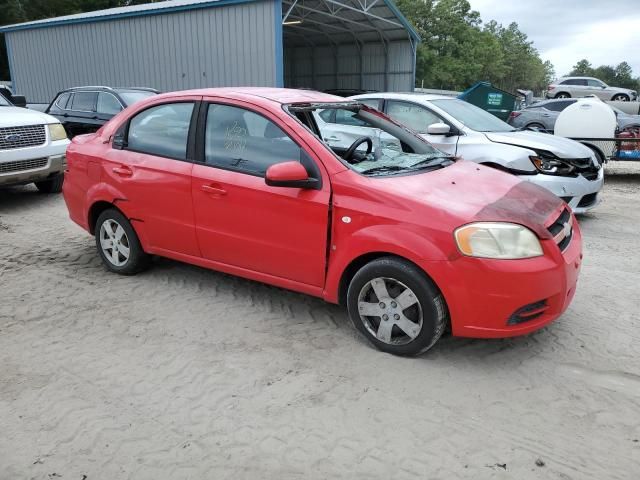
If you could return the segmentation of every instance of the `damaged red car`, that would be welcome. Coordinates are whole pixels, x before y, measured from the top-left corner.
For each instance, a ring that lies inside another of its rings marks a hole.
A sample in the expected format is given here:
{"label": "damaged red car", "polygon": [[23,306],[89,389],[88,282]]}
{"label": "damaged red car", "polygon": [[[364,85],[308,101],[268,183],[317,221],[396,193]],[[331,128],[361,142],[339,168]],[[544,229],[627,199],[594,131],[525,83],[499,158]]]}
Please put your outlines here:
{"label": "damaged red car", "polygon": [[[448,328],[456,337],[508,337],[534,332],[563,314],[574,295],[582,257],[580,229],[567,205],[547,191],[510,175],[473,163],[448,157],[402,126],[364,104],[325,94],[299,90],[251,88],[231,88],[176,92],[155,96],[122,111],[95,134],[76,136],[68,150],[63,194],[72,220],[94,235],[98,252],[109,271],[130,275],[145,269],[154,254],[313,295],[345,306],[356,328],[377,348],[398,355],[416,355],[432,347]],[[348,148],[331,148],[314,118],[328,111],[342,122],[366,127],[371,134],[356,138]]]}

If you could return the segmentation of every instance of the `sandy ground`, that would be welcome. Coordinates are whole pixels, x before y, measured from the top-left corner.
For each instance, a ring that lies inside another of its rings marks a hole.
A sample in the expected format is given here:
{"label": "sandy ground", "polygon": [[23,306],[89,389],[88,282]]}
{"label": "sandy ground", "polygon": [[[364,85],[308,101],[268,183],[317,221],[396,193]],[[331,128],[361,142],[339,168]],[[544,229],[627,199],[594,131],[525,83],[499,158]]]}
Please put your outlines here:
{"label": "sandy ground", "polygon": [[107,273],[100,264],[92,239],[68,220],[62,196],[42,196],[29,187],[0,191],[0,479],[290,479],[406,479],[640,479],[640,165],[609,167],[604,202],[595,212],[581,218],[585,239],[585,262],[575,301],[563,317],[548,328],[525,338],[489,341],[444,338],[431,352],[417,359],[398,358],[375,351],[355,333],[341,309],[312,298],[171,261],[158,259],[153,269],[132,279]]}

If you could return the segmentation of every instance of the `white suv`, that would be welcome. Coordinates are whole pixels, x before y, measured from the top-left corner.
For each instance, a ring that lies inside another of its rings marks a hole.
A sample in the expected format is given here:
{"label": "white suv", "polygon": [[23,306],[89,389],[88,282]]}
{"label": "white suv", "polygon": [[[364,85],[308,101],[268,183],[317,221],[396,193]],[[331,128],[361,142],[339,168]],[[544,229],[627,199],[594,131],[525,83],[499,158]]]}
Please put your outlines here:
{"label": "white suv", "polygon": [[54,117],[38,112],[13,106],[4,96],[0,95],[0,187],[27,184],[33,182],[42,193],[57,193],[62,190],[63,178],[66,161],[65,153],[69,141],[63,126]]}
{"label": "white suv", "polygon": [[[577,213],[582,213],[596,206],[603,183],[604,172],[591,149],[575,141],[542,133],[529,131],[519,131],[491,114],[471,104],[455,98],[435,95],[404,93],[372,93],[351,98],[385,113],[394,120],[415,131],[434,146],[443,152],[518,175],[522,179],[544,187],[564,200]],[[327,110],[315,115],[324,140],[332,147],[347,148],[358,138],[369,135],[374,141],[385,141],[383,137],[362,124],[345,110]]]}
{"label": "white suv", "polygon": [[592,77],[564,77],[550,84],[546,96],[548,98],[559,98],[584,97],[590,95],[594,95],[604,101],[612,100],[615,101],[634,101],[638,98],[635,90],[609,86],[600,80]]}

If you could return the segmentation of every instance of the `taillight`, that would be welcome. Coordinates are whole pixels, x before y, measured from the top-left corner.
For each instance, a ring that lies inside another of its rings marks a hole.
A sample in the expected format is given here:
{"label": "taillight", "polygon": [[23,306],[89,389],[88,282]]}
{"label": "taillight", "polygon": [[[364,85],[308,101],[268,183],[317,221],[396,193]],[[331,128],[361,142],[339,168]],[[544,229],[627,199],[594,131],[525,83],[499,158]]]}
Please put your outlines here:
{"label": "taillight", "polygon": [[510,114],[509,119],[514,119],[521,115],[521,112],[516,111],[512,111]]}
{"label": "taillight", "polygon": [[556,88],[556,86],[552,84],[551,84],[549,85],[548,86],[548,91],[550,91]]}

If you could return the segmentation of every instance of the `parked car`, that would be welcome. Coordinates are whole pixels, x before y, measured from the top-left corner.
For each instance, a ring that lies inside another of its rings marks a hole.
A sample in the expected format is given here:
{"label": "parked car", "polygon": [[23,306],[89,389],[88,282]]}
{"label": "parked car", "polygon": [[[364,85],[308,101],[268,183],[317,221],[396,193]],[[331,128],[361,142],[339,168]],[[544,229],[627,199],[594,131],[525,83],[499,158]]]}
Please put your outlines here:
{"label": "parked car", "polygon": [[591,77],[565,77],[556,81],[548,86],[547,98],[559,98],[557,99],[576,97],[583,97],[589,95],[595,95],[602,100],[627,101],[633,101],[637,99],[637,94],[636,90],[608,86],[607,84],[598,79]]}
{"label": "parked car", "polygon": [[[380,93],[351,97],[382,111],[394,120],[412,129],[437,148],[447,153],[518,175],[520,179],[531,182],[546,188],[567,202],[575,213],[583,213],[595,207],[599,201],[599,193],[603,185],[603,171],[593,151],[578,142],[533,131],[518,131],[493,115],[471,104],[455,98],[436,95],[404,93]],[[354,139],[364,135],[370,135],[370,129],[346,119],[321,114],[318,119],[327,133],[326,140],[333,146],[349,145]]]}
{"label": "parked car", "polygon": [[52,116],[12,105],[4,96],[0,94],[0,187],[28,184],[34,182],[39,191],[46,193],[58,193],[62,190],[63,176],[65,165],[65,152],[69,141],[62,125]]}
{"label": "parked car", "polygon": [[[535,103],[521,110],[512,112],[509,118],[508,123],[516,128],[527,129],[538,129],[553,132],[558,115],[566,108],[579,100],[577,99],[553,99],[551,100],[546,100]],[[630,115],[611,105],[609,105],[615,113],[619,130],[636,130],[640,129],[640,115]]]}
{"label": "parked car", "polygon": [[[568,206],[547,191],[515,177],[470,162],[454,160],[409,131],[364,105],[322,93],[288,89],[232,88],[174,92],[150,98],[132,106],[95,134],[76,137],[69,148],[64,195],[71,219],[95,236],[98,252],[107,269],[120,274],[134,274],[149,265],[149,255],[159,255],[316,296],[345,305],[356,328],[379,349],[395,354],[414,355],[431,348],[449,325],[454,335],[473,337],[503,337],[531,333],[557,318],[568,306],[574,294],[582,256],[580,229]],[[385,133],[394,143],[374,146],[373,138],[362,135],[345,148],[327,146],[312,114],[317,109],[336,109]]]}
{"label": "parked car", "polygon": [[114,88],[102,86],[86,86],[72,88],[59,92],[44,112],[52,115],[61,121],[71,138],[80,134],[93,133],[119,112],[138,101],[160,93],[156,90],[148,88]]}

